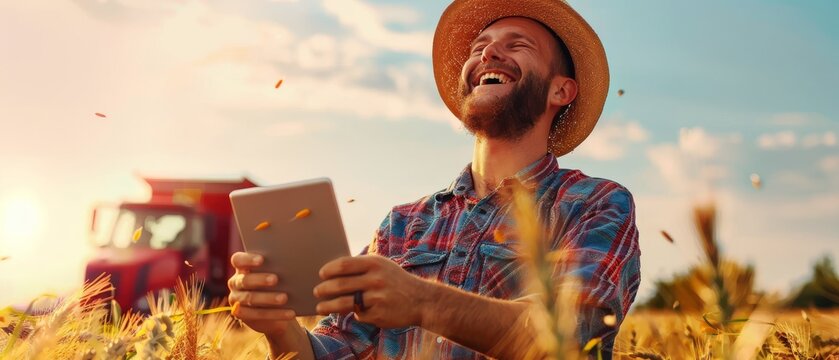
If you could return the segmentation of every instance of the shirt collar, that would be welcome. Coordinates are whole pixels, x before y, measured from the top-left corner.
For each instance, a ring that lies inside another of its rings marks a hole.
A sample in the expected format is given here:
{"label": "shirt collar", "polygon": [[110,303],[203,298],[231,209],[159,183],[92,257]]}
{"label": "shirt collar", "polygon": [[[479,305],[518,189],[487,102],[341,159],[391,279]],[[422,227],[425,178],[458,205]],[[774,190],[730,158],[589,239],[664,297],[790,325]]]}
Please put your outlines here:
{"label": "shirt collar", "polygon": [[[546,155],[523,168],[513,176],[503,179],[499,188],[504,188],[508,187],[517,181],[527,188],[532,189],[538,186],[541,181],[559,169],[557,158],[548,152]],[[445,197],[453,196],[464,196],[475,190],[471,170],[471,161],[450,185],[447,189],[435,195],[435,200],[440,201]]]}

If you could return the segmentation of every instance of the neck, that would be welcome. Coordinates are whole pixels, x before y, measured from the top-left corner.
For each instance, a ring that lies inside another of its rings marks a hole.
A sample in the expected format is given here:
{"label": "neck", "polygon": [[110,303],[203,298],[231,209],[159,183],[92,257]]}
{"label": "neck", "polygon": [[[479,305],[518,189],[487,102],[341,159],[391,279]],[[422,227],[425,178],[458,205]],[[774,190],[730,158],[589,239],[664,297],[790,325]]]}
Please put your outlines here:
{"label": "neck", "polygon": [[541,121],[518,141],[495,139],[477,136],[474,147],[471,169],[474,186],[478,198],[482,198],[495,189],[503,179],[511,177],[528,165],[544,156],[547,152],[547,137],[549,129],[545,127],[546,122],[549,128],[550,122]]}

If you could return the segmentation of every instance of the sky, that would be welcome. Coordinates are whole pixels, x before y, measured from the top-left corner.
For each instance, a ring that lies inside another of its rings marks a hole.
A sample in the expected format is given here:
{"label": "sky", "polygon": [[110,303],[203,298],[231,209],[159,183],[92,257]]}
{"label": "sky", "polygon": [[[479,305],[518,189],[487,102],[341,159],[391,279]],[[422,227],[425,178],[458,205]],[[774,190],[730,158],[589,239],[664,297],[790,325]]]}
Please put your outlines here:
{"label": "sky", "polygon": [[[81,286],[85,261],[92,253],[89,230],[92,209],[96,204],[143,200],[150,195],[139,176],[226,179],[248,177],[264,186],[326,175],[333,180],[338,198],[356,198],[340,206],[353,252],[361,250],[391,208],[445,188],[471,160],[473,139],[444,106],[434,84],[430,54],[435,25],[449,1],[312,0],[172,1],[124,0],[31,0],[0,3],[0,258],[0,304],[25,302],[43,292],[64,292]],[[648,296],[655,281],[694,265],[701,256],[689,214],[694,203],[715,200],[719,211],[719,238],[728,257],[756,266],[758,287],[772,291],[787,291],[809,276],[810,265],[823,255],[839,260],[839,111],[835,104],[835,88],[839,82],[839,28],[831,23],[839,7],[833,1],[728,1],[679,2],[570,0],[601,37],[610,63],[611,87],[603,114],[592,135],[574,152],[559,159],[560,166],[622,183],[635,195],[642,256],[642,282],[639,299]],[[750,180],[751,174],[759,174],[764,187],[756,191]],[[663,240],[662,229],[674,236],[674,245]]]}

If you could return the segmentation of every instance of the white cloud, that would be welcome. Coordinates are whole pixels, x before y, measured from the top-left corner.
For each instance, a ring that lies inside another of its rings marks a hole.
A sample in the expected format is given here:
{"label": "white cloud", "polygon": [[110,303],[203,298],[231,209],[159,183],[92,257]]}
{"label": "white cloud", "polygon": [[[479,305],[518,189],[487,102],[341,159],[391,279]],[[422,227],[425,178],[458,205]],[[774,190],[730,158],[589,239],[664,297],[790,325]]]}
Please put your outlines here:
{"label": "white cloud", "polygon": [[670,144],[662,144],[649,147],[647,150],[647,156],[665,182],[674,190],[678,192],[691,189],[693,180],[689,174],[689,169],[686,164],[682,159],[684,156],[677,146]]}
{"label": "white cloud", "polygon": [[739,144],[741,141],[741,136],[737,134],[720,135],[716,136],[710,134],[704,129],[700,127],[684,128],[680,129],[679,138],[679,148],[684,154],[703,159],[708,159],[717,156],[723,147],[730,144]]}
{"label": "white cloud", "polygon": [[642,143],[649,138],[648,132],[636,121],[626,120],[622,114],[616,113],[598,124],[590,135],[579,147],[574,150],[574,154],[593,159],[603,161],[620,159],[624,157],[629,146],[636,143]]}
{"label": "white cloud", "polygon": [[787,130],[774,133],[761,134],[758,138],[757,143],[758,147],[765,150],[788,149],[799,147],[807,149],[823,146],[826,147],[833,147],[837,145],[837,137],[835,133],[831,131],[827,131],[822,133],[814,133],[801,137],[793,131]]}
{"label": "white cloud", "polygon": [[[650,146],[647,150],[647,156],[661,178],[674,193],[693,193],[697,194],[710,193],[718,182],[729,177],[729,169],[727,162],[736,150],[735,146],[741,142],[740,134],[714,135],[710,134],[701,127],[687,129],[680,129],[679,145],[666,143]],[[721,156],[724,152],[725,156]]]}
{"label": "white cloud", "polygon": [[805,148],[812,148],[820,146],[831,147],[836,146],[837,142],[837,137],[832,131],[828,131],[820,134],[810,134],[806,136],[802,139],[802,146]]}
{"label": "white cloud", "polygon": [[[371,88],[356,85],[350,80],[340,77],[319,77],[303,74],[285,77],[281,89],[273,90],[273,78],[267,75],[274,72],[271,67],[242,64],[219,64],[190,70],[186,81],[190,82],[225,83],[224,88],[216,87],[200,88],[196,90],[205,101],[217,107],[242,111],[258,109],[284,111],[299,111],[304,113],[343,117],[352,116],[367,119],[398,120],[410,118],[449,123],[454,126],[459,122],[438,100],[412,90],[409,86],[401,90],[391,90]],[[255,75],[264,72],[264,76]]]}
{"label": "white cloud", "polygon": [[763,134],[758,138],[757,143],[760,148],[767,150],[787,148],[791,148],[795,146],[797,142],[797,135],[791,131],[783,131],[771,134]]}
{"label": "white cloud", "polygon": [[799,126],[811,124],[825,120],[825,117],[819,114],[812,113],[790,112],[788,113],[782,113],[771,116],[771,123],[782,126]]}
{"label": "white cloud", "polygon": [[[5,84],[17,84],[6,89],[0,84],[0,94],[19,92],[28,87],[38,94],[37,78],[46,83],[72,84],[75,106],[85,103],[107,104],[106,112],[119,111],[138,113],[138,109],[152,102],[158,112],[173,114],[181,112],[197,117],[199,112],[214,112],[221,109],[296,111],[317,115],[395,120],[410,118],[450,123],[456,129],[459,123],[428,88],[434,87],[429,64],[409,64],[399,71],[384,71],[372,60],[379,50],[360,37],[352,35],[340,39],[328,34],[316,34],[300,37],[277,23],[255,20],[228,13],[200,1],[186,1],[168,4],[166,16],[156,19],[153,28],[142,22],[93,22],[78,8],[71,8],[62,17],[43,19],[52,26],[74,30],[70,32],[40,32],[37,42],[54,44],[46,51],[39,51],[37,56],[0,59],[3,68],[22,68],[24,62],[41,65],[28,68],[57,69],[33,74],[15,73],[3,79]],[[396,82],[397,89],[366,85],[358,81],[375,72]],[[23,47],[26,43],[12,43],[7,53],[33,53]],[[63,59],[72,72],[61,71],[53,65],[55,59]],[[338,5],[367,7],[363,3],[352,1]],[[281,77],[285,81],[279,90],[272,87]],[[32,31],[45,24],[30,23]],[[27,30],[8,27],[7,32]],[[395,31],[393,39],[402,40]],[[37,12],[37,6],[33,4],[31,11]],[[430,40],[423,45],[430,49]],[[110,92],[105,88],[119,88]],[[86,39],[82,45],[77,39]]]}
{"label": "white cloud", "polygon": [[429,32],[416,31],[412,32],[399,32],[390,30],[386,27],[385,18],[375,7],[360,0],[323,0],[322,4],[326,12],[336,17],[341,24],[353,30],[354,34],[372,45],[380,48],[396,52],[410,53],[430,57],[433,34]]}

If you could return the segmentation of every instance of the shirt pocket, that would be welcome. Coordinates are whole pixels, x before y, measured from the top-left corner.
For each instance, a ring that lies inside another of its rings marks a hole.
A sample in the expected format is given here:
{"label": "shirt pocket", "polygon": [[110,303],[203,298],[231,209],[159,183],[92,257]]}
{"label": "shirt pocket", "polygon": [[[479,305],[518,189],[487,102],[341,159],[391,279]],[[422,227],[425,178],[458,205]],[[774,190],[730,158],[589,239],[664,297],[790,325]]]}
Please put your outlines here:
{"label": "shirt pocket", "polygon": [[493,243],[482,243],[478,245],[481,259],[481,266],[479,286],[479,294],[491,297],[505,299],[515,299],[521,292],[523,270],[519,261],[519,256],[517,252],[504,245]]}
{"label": "shirt pocket", "polygon": [[394,261],[407,271],[417,276],[427,279],[438,279],[445,261],[449,254],[448,252],[438,251],[429,251],[413,249],[409,249],[405,253],[394,258]]}
{"label": "shirt pocket", "polygon": [[[441,251],[429,251],[414,249],[409,249],[403,254],[392,259],[407,271],[417,276],[427,279],[438,279],[446,259],[449,253]],[[395,336],[402,335],[412,330],[419,329],[415,326],[410,327],[387,329],[388,332]]]}

